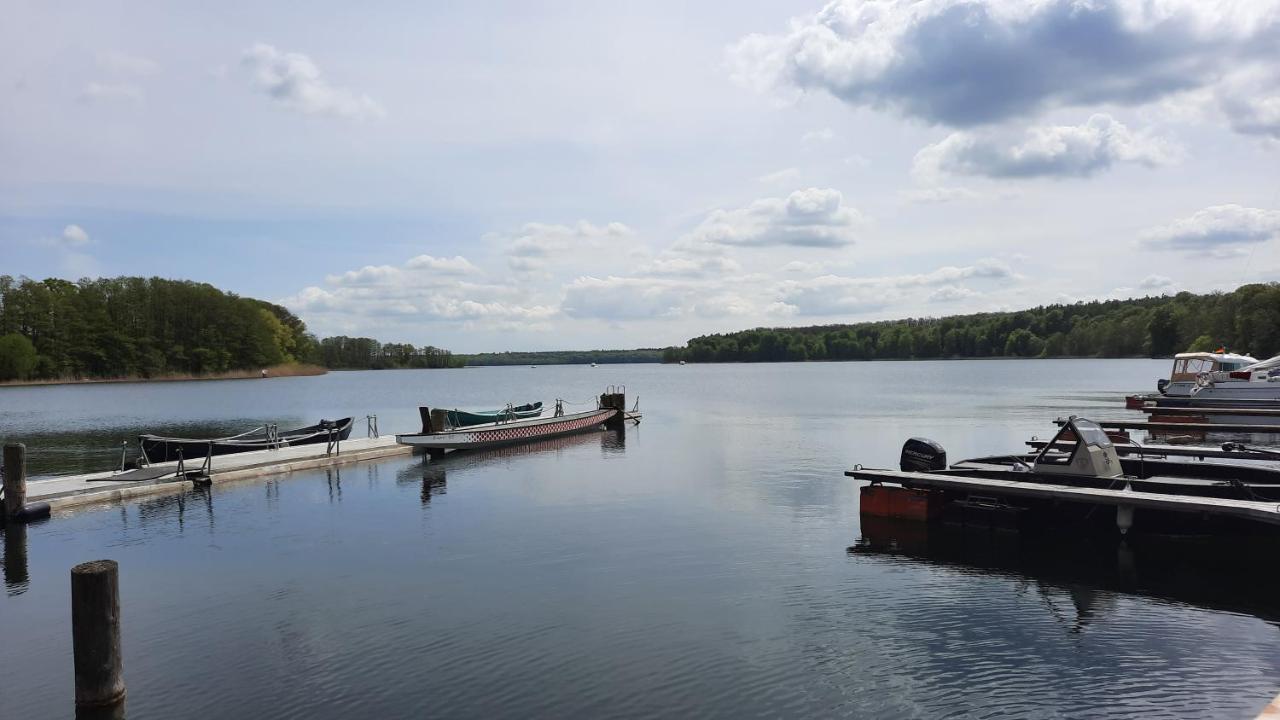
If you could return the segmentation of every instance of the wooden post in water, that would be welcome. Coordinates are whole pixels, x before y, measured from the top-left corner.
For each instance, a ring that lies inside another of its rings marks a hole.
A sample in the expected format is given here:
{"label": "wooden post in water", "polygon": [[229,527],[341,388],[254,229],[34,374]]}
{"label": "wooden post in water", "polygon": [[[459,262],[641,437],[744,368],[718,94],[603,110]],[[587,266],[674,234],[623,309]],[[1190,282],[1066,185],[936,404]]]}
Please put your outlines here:
{"label": "wooden post in water", "polygon": [[24,443],[5,444],[3,451],[4,477],[4,516],[6,520],[15,520],[24,509],[26,498],[26,449]]}
{"label": "wooden post in water", "polygon": [[625,392],[613,392],[600,395],[600,408],[612,408],[617,411],[612,417],[605,422],[606,429],[613,430],[621,430],[625,428],[626,411]]}
{"label": "wooden post in water", "polygon": [[71,571],[72,624],[76,706],[85,708],[110,706],[122,702],[126,691],[122,668],[118,564],[112,560],[99,560],[76,565]]}

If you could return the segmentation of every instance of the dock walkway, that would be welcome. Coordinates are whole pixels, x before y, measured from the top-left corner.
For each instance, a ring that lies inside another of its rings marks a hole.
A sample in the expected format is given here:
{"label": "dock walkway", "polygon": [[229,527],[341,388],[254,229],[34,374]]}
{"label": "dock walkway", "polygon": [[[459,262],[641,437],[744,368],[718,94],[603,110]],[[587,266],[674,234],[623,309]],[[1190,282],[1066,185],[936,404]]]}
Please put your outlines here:
{"label": "dock walkway", "polygon": [[[340,452],[329,455],[323,443],[223,455],[213,457],[208,481],[216,483],[408,455],[413,451],[410,447],[397,444],[394,434],[375,438],[346,440],[341,443]],[[153,463],[149,468],[169,470],[167,476],[159,478],[149,477],[115,480],[120,473],[111,471],[28,481],[27,486],[27,502],[47,502],[55,510],[68,507],[110,502],[148,495],[177,492],[192,488],[193,481],[177,478],[171,473],[177,469],[177,462]],[[186,462],[185,469],[190,472],[199,469],[205,458],[197,458]]]}

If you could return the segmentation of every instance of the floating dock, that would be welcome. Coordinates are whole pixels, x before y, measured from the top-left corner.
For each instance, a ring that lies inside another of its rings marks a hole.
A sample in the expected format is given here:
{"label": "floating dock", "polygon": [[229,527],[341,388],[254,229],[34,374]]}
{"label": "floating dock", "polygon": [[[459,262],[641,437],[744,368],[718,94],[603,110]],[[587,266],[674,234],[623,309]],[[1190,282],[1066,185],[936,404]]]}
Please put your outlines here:
{"label": "floating dock", "polygon": [[[198,479],[203,485],[369,461],[411,454],[411,448],[397,444],[393,436],[343,441],[336,452],[327,452],[324,443],[214,456],[204,477]],[[26,500],[36,503],[48,503],[53,510],[77,506],[114,502],[142,496],[180,492],[192,488],[197,481],[177,474],[178,462],[154,463],[140,470],[117,472],[103,472],[28,481]],[[197,458],[185,463],[184,472],[193,473],[200,469],[204,458]]]}

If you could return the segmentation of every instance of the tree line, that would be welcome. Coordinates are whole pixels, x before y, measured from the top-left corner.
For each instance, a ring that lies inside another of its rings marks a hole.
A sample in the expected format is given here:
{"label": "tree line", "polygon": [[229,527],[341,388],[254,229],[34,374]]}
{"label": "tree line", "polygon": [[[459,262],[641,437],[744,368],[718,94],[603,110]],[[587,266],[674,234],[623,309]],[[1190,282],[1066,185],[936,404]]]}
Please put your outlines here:
{"label": "tree line", "polygon": [[1184,351],[1212,350],[1222,346],[1262,358],[1280,353],[1280,284],[1247,284],[1233,291],[1202,294],[1183,292],[1177,295],[1048,305],[1020,311],[792,328],[763,328],[692,338],[685,347],[665,348],[663,362],[747,362],[1008,357],[1163,357]]}
{"label": "tree line", "polygon": [[0,380],[61,379],[203,375],[297,363],[320,365],[330,368],[447,367],[459,364],[445,349],[397,344],[381,344],[369,338],[317,338],[308,331],[303,321],[281,306],[224,292],[208,284],[157,278],[126,277],[71,281],[59,279],[34,280],[0,275]]}
{"label": "tree line", "polygon": [[466,364],[473,366],[544,365],[565,364],[656,363],[662,361],[663,351],[659,349],[649,348],[628,350],[547,351],[529,352],[510,352],[473,354],[466,356]]}
{"label": "tree line", "polygon": [[453,355],[450,351],[432,346],[416,347],[410,344],[380,343],[372,338],[338,336],[323,339],[319,343],[319,361],[324,367],[334,369],[389,369],[462,367],[464,358]]}

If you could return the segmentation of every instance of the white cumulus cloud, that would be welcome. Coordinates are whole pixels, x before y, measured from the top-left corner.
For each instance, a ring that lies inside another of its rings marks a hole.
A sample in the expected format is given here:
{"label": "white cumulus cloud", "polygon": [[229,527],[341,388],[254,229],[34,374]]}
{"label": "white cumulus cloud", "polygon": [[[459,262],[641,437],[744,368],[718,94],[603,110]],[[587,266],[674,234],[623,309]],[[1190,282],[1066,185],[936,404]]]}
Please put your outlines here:
{"label": "white cumulus cloud", "polygon": [[914,159],[914,173],[922,179],[933,179],[943,174],[981,176],[996,178],[1058,177],[1089,177],[1119,163],[1128,163],[1151,167],[1172,163],[1179,157],[1180,150],[1170,142],[1143,132],[1135,133],[1109,115],[1095,113],[1084,125],[1039,127],[1028,129],[1024,142],[1012,146],[999,142],[990,135],[959,131],[919,151]]}
{"label": "white cumulus cloud", "polygon": [[688,235],[677,244],[679,248],[689,250],[706,249],[710,246],[759,246],[840,247],[854,243],[854,234],[863,221],[861,214],[844,202],[843,196],[838,190],[827,188],[810,188],[793,192],[784,198],[765,198],[757,200],[744,208],[714,211]]}
{"label": "white cumulus cloud", "polygon": [[1146,231],[1140,237],[1140,246],[1155,250],[1181,251],[1193,254],[1226,257],[1240,254],[1244,247],[1268,241],[1280,236],[1280,211],[1246,207],[1235,204],[1227,204],[1205,208],[1192,215]]}
{"label": "white cumulus cloud", "polygon": [[243,51],[242,64],[251,71],[254,85],[280,105],[306,114],[325,115],[355,120],[383,118],[386,114],[385,108],[368,96],[331,85],[322,75],[317,65],[305,54],[280,51],[270,44],[258,43]]}
{"label": "white cumulus cloud", "polygon": [[438,258],[424,254],[410,259],[406,264],[406,268],[418,270],[428,270],[447,275],[465,275],[479,272],[478,268],[465,258],[461,256],[455,256],[451,258]]}
{"label": "white cumulus cloud", "polygon": [[76,224],[69,224],[63,230],[61,237],[63,244],[71,246],[82,246],[90,243],[90,237],[86,231],[80,226]]}

